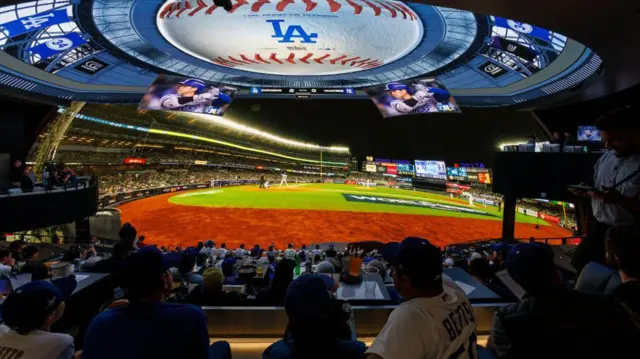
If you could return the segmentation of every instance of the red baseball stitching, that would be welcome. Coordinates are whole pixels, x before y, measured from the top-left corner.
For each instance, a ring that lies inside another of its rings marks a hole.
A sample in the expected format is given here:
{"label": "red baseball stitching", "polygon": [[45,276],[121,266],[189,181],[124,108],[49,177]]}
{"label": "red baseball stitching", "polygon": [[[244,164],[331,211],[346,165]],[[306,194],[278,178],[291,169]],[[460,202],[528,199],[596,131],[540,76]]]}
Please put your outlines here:
{"label": "red baseball stitching", "polygon": [[[343,5],[351,6],[355,15],[360,15],[365,7],[357,2],[359,2],[372,9],[375,16],[380,16],[384,10],[390,14],[392,18],[396,18],[398,11],[404,19],[412,21],[418,20],[416,14],[404,4],[400,3],[384,2],[384,0],[281,0],[274,0],[276,11],[281,12],[285,11],[288,6],[298,1],[304,4],[306,12],[311,12],[317,8],[319,2],[326,1],[329,5],[330,12],[334,13],[340,10]],[[205,0],[178,0],[180,1],[169,2],[162,6],[158,16],[162,19],[166,19],[172,17],[175,12],[175,17],[179,18],[185,11],[190,10],[186,15],[190,17],[194,16],[204,9],[208,8],[205,12],[206,15],[210,15],[219,7],[214,4],[208,5]],[[259,0],[251,4],[250,12],[256,13],[260,12],[263,6],[272,2],[268,0]],[[245,0],[233,0],[235,2],[229,13],[235,12],[239,8],[250,3]],[[212,3],[214,0],[207,0]],[[195,1],[195,5],[191,4]]]}
{"label": "red baseball stitching", "polygon": [[[243,53],[238,56],[229,56],[223,57],[219,56],[211,60],[216,64],[227,67],[235,67],[239,65],[266,64],[311,64],[315,63],[320,64],[340,65],[365,69],[369,69],[383,65],[384,61],[368,58],[362,60],[359,56],[353,57],[346,55],[342,55],[332,58],[332,54],[324,54],[321,56],[316,56],[312,53],[307,53],[302,57],[296,57],[300,54],[291,53],[285,58],[278,58],[277,53],[270,53],[268,60],[264,59],[261,54],[254,54],[253,60]],[[310,60],[314,63],[309,62]]]}

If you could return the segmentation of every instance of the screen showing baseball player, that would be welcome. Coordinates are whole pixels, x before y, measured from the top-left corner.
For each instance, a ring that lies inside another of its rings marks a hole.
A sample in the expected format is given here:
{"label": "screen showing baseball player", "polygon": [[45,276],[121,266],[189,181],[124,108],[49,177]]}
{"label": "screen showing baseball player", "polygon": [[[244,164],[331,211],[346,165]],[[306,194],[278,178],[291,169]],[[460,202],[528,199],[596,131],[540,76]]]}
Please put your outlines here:
{"label": "screen showing baseball player", "polygon": [[140,110],[166,110],[208,114],[222,116],[238,92],[238,88],[222,84],[208,82],[198,79],[173,76],[160,75],[148,89],[139,106]]}
{"label": "screen showing baseball player", "polygon": [[407,115],[430,113],[453,112],[461,112],[453,97],[441,82],[433,78],[424,78],[390,83],[383,85],[367,88],[364,90],[372,99],[382,114],[384,118]]}

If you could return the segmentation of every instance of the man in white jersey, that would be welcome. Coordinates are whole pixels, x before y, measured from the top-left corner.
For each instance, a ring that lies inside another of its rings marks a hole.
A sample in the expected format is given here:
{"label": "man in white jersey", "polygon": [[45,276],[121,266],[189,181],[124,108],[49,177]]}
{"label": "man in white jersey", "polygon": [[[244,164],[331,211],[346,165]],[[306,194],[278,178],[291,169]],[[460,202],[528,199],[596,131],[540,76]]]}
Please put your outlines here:
{"label": "man in white jersey", "polygon": [[288,259],[295,260],[296,256],[297,256],[297,252],[294,248],[294,247],[293,243],[289,243],[288,246],[288,247],[284,252],[285,258]]}
{"label": "man in white jersey", "polygon": [[281,174],[281,181],[279,185],[279,188],[281,188],[283,184],[287,187],[288,187],[287,178],[287,173],[283,171]]}
{"label": "man in white jersey", "polygon": [[50,332],[51,326],[63,316],[65,305],[64,301],[75,289],[77,284],[74,277],[68,277],[53,281],[58,285],[45,281],[33,281],[18,288],[6,298],[2,306],[2,315],[4,322],[0,327],[0,357],[4,358],[41,359],[69,359],[74,357],[74,340],[70,335]]}
{"label": "man in white jersey", "polygon": [[365,359],[441,359],[458,358],[462,359],[477,358],[476,339],[476,324],[471,305],[462,290],[453,283],[442,279],[442,261],[440,249],[432,245],[428,240],[409,236],[400,243],[388,243],[383,250],[383,255],[393,268],[393,280],[396,289],[406,300],[391,313],[386,324],[367,351]]}

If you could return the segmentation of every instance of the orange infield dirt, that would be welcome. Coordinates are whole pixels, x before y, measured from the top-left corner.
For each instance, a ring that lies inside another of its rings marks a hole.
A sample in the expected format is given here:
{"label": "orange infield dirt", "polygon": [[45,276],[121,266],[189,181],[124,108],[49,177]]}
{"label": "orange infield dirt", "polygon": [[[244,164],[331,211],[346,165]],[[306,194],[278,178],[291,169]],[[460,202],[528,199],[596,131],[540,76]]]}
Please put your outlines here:
{"label": "orange infield dirt", "polygon": [[[146,243],[167,246],[171,245],[194,246],[197,242],[211,239],[219,243],[226,242],[228,247],[236,249],[241,242],[252,247],[255,243],[265,246],[273,243],[281,249],[291,242],[297,245],[327,242],[355,242],[364,240],[397,241],[409,236],[418,236],[430,239],[433,243],[441,246],[476,239],[501,237],[502,221],[415,215],[334,211],[274,209],[220,208],[176,205],[168,202],[168,198],[176,194],[170,193],[119,205],[122,223],[130,222],[138,229],[138,235],[146,236]],[[516,223],[515,233],[517,238],[538,237],[563,237],[571,235],[568,231],[558,226],[542,226],[537,231],[532,224]]]}

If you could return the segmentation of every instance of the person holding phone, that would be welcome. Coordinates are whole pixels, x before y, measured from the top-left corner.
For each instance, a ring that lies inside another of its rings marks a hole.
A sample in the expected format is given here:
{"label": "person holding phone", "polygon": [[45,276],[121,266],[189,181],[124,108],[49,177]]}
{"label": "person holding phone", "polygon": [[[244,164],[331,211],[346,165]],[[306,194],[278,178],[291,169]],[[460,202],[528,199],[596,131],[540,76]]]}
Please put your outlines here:
{"label": "person holding phone", "polygon": [[604,240],[606,231],[614,225],[625,224],[633,225],[639,223],[640,215],[640,123],[637,111],[628,107],[613,111],[598,119],[597,125],[607,150],[597,162],[594,169],[594,185],[592,189],[587,186],[571,186],[569,190],[578,196],[591,198],[592,211],[597,223],[589,229],[589,235],[582,240],[572,259],[572,263],[579,273],[589,262],[593,261],[604,264],[605,260]]}

